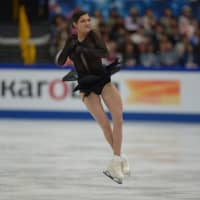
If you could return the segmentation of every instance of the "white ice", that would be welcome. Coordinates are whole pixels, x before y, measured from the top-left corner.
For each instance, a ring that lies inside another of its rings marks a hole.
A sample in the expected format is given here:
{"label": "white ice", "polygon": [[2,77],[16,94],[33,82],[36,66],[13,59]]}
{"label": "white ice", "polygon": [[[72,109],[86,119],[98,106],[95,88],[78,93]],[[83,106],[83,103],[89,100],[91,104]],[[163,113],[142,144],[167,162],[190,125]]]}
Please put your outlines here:
{"label": "white ice", "polygon": [[73,121],[44,121],[0,120],[0,200],[105,200],[174,200],[178,199],[199,200],[200,196],[200,147],[199,143],[200,139],[200,124],[150,123],[141,123],[130,122],[124,124],[123,150],[128,156],[130,161],[132,172],[132,176],[125,179],[122,185],[119,185],[105,176],[102,172],[105,168],[112,157],[112,153],[109,146],[105,141],[100,129],[94,121],[89,122]]}

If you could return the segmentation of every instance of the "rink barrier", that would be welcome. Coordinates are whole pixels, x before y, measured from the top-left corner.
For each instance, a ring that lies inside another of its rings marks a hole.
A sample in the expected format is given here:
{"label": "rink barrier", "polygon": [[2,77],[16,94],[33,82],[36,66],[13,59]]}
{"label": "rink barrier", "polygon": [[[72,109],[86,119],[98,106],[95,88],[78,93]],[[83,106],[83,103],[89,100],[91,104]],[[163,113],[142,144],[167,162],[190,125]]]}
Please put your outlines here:
{"label": "rink barrier", "polygon": [[[87,112],[71,112],[51,111],[35,111],[27,110],[29,111],[19,110],[14,111],[6,110],[0,110],[0,119],[13,119],[34,120],[94,120],[92,116]],[[175,114],[177,113],[170,114],[164,113],[166,114],[156,113],[123,113],[123,119],[126,121],[142,121],[163,122],[174,122],[195,123],[200,123],[200,114]],[[107,113],[108,116],[111,120],[111,117],[109,113]]]}
{"label": "rink barrier", "polygon": [[[181,67],[165,68],[146,68],[140,66],[132,68],[126,68],[119,73],[113,76],[112,80],[118,85],[121,90],[123,101],[124,99],[124,120],[131,121],[141,121],[184,122],[200,122],[200,94],[198,86],[200,83],[200,69],[186,69]],[[79,97],[71,95],[72,85],[68,84],[65,90],[66,97],[59,94],[61,88],[57,88],[60,84],[54,80],[52,85],[52,80],[61,78],[71,67],[60,67],[53,65],[43,65],[39,64],[33,65],[11,64],[0,64],[0,95],[4,93],[4,96],[0,96],[0,119],[46,119],[89,120],[93,119],[84,107],[84,106]],[[39,81],[39,86],[41,86],[37,92],[33,91],[33,95],[32,99],[28,99],[17,96],[19,92],[22,96],[28,92],[24,90],[25,85],[20,86],[16,84],[12,89],[10,83],[19,82],[29,81],[32,85],[27,86],[35,88],[35,84]],[[16,88],[21,91],[17,91],[14,97],[10,95],[15,92]],[[56,91],[52,94],[47,93],[53,89]],[[35,93],[39,93],[41,96],[34,97]],[[3,93],[3,88],[7,87],[7,91]],[[153,92],[153,98],[149,95]],[[159,87],[158,91],[153,91]],[[140,98],[135,98],[139,95]],[[16,87],[23,87],[20,89]]]}
{"label": "rink barrier", "polygon": [[[2,69],[6,69],[29,70],[64,70],[64,71],[68,69],[72,69],[74,67],[70,66],[67,66],[63,67],[52,64],[38,64],[30,65],[17,63],[15,64],[4,63],[0,63],[0,70]],[[135,66],[133,67],[124,67],[124,69],[122,70],[129,71],[169,71],[186,72],[200,72],[200,67],[192,69],[188,69],[182,66],[166,67],[147,67],[139,66]]]}

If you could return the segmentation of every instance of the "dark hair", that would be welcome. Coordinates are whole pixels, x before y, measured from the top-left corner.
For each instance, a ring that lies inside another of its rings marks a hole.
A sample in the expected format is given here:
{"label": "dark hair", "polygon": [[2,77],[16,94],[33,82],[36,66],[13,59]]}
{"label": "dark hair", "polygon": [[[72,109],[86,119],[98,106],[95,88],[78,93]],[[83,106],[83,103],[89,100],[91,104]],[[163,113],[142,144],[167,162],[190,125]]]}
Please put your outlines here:
{"label": "dark hair", "polygon": [[72,16],[72,22],[73,22],[77,23],[79,19],[82,15],[89,14],[87,12],[82,10],[77,10],[79,11],[75,11]]}

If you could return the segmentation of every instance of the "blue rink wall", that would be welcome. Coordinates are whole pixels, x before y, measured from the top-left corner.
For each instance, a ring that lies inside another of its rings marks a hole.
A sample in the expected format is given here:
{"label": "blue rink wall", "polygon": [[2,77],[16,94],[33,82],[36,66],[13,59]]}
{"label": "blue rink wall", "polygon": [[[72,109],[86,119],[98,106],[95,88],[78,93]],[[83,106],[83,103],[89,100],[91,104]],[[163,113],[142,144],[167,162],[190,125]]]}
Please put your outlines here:
{"label": "blue rink wall", "polygon": [[[124,119],[128,121],[151,121],[174,122],[195,122],[200,123],[200,69],[187,70],[180,67],[170,69],[164,68],[160,69],[156,69],[137,67],[122,70],[112,77],[112,81],[116,84],[122,97],[124,109]],[[9,118],[16,119],[58,119],[81,120],[92,120],[92,116],[88,113],[79,97],[78,93],[73,93],[72,91],[76,84],[72,82],[62,83],[61,78],[70,70],[70,66],[64,68],[53,65],[37,65],[27,66],[19,64],[0,64],[0,118],[5,119]]]}

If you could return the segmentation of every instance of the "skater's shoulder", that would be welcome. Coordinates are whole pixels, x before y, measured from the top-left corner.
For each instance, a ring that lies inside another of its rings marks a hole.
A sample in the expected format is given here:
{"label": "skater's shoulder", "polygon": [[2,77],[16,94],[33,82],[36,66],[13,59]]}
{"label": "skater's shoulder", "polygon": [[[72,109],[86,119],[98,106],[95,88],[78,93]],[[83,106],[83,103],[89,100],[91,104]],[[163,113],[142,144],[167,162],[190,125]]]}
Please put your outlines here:
{"label": "skater's shoulder", "polygon": [[90,37],[100,38],[101,36],[100,32],[98,30],[94,29],[92,29],[89,33],[88,35],[92,36]]}

